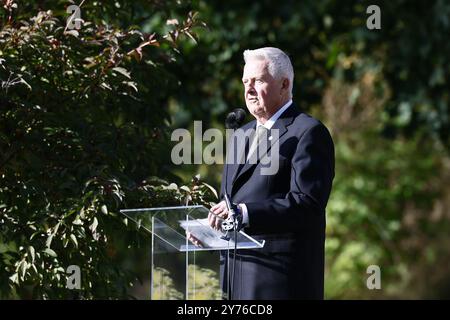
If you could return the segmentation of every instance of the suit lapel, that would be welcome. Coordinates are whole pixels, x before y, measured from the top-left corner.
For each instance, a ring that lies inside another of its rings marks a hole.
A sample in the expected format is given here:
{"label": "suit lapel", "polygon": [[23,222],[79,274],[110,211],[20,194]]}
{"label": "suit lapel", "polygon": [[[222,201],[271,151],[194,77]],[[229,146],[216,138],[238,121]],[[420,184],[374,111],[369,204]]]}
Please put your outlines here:
{"label": "suit lapel", "polygon": [[[283,135],[287,132],[289,126],[297,115],[301,113],[297,108],[295,104],[294,104],[289,107],[286,110],[277,120],[274,124],[270,131],[272,136],[273,129],[280,131],[278,137],[274,137],[274,139],[270,140],[270,145],[269,143],[266,151],[261,155],[263,156],[267,154],[267,153],[276,142],[280,140]],[[232,178],[232,183],[231,183],[228,191],[229,191],[231,195],[232,187],[239,178],[246,172],[258,164],[261,157],[260,156],[256,162],[251,164],[247,161],[242,165],[237,164],[236,169],[231,176]]]}
{"label": "suit lapel", "polygon": [[[249,138],[245,136],[246,142],[245,140],[244,148],[237,150],[238,145],[234,145],[234,153],[238,156],[234,159],[230,159],[231,163],[227,165],[229,170],[226,174],[227,178],[226,187],[227,195],[231,195],[233,181],[235,180],[236,176],[240,171],[244,165],[245,161],[246,151],[248,148]],[[254,129],[256,125],[256,121],[255,120],[240,128],[245,131],[253,128]]]}

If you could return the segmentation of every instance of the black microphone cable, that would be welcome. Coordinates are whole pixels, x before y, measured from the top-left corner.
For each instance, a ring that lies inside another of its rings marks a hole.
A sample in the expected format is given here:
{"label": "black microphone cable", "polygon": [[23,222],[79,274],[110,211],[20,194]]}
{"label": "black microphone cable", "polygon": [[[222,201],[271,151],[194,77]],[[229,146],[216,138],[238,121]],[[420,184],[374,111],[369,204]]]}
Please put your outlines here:
{"label": "black microphone cable", "polygon": [[[237,205],[230,202],[229,197],[225,193],[225,200],[229,214],[229,216],[222,224],[223,230],[228,231],[232,230],[234,235],[234,244],[233,265],[232,274],[228,265],[228,276],[227,280],[228,292],[227,291],[229,300],[233,300],[234,284],[236,267],[237,247],[237,236],[242,226],[242,214],[241,210]],[[227,257],[229,263],[230,258],[228,248],[228,253]],[[230,239],[228,236],[228,242]]]}
{"label": "black microphone cable", "polygon": [[234,226],[234,247],[233,264],[233,268],[231,284],[230,299],[231,300],[233,300],[234,287],[235,273],[236,263],[237,255],[236,257],[237,251],[237,226],[236,215],[233,220],[234,220],[235,225]]}

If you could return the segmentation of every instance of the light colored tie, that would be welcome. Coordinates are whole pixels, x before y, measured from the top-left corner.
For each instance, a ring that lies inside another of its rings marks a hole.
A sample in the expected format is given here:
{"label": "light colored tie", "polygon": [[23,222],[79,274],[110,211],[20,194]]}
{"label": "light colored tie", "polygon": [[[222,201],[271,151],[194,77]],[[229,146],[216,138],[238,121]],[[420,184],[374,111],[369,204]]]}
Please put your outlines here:
{"label": "light colored tie", "polygon": [[[257,151],[259,145],[263,139],[267,139],[269,133],[269,129],[268,129],[263,125],[259,125],[256,129],[256,134],[255,134],[248,153],[247,160],[248,162],[251,158],[254,161],[251,163],[256,163],[256,156],[255,152]],[[259,148],[259,156],[261,156],[262,152],[261,148]],[[267,147],[267,142],[266,144],[266,149]]]}

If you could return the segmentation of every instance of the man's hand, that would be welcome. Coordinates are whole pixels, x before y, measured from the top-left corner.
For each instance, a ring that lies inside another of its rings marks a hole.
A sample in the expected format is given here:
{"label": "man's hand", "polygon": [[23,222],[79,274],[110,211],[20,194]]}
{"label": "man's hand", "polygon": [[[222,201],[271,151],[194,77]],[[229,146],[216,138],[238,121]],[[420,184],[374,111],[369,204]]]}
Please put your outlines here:
{"label": "man's hand", "polygon": [[186,236],[190,242],[194,244],[196,246],[202,248],[204,247],[203,243],[194,236],[189,232],[186,232]]}
{"label": "man's hand", "polygon": [[221,230],[221,225],[223,220],[224,220],[228,217],[228,213],[227,208],[225,201],[222,201],[212,207],[211,208],[209,213],[208,216],[209,225],[216,230]]}

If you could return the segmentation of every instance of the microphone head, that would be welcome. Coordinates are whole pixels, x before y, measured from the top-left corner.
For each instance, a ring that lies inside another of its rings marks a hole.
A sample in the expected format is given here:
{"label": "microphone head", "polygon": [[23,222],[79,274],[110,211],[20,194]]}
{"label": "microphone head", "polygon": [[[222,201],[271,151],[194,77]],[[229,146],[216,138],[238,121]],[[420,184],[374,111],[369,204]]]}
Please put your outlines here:
{"label": "microphone head", "polygon": [[243,125],[246,115],[246,113],[244,109],[240,108],[236,108],[226,116],[225,127],[228,129],[236,129]]}

